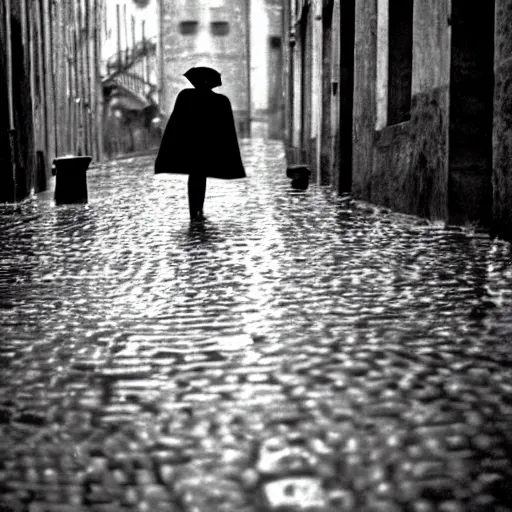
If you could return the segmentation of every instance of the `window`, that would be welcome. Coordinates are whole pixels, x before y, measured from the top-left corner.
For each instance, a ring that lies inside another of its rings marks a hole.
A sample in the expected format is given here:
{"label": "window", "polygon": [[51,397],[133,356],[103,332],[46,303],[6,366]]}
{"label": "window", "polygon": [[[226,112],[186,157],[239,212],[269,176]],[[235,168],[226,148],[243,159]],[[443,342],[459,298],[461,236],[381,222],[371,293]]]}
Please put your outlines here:
{"label": "window", "polygon": [[180,23],[179,26],[180,33],[183,35],[193,35],[197,33],[198,27],[198,21],[188,20]]}
{"label": "window", "polygon": [[222,21],[213,21],[215,22],[211,22],[211,31],[214,36],[225,36],[228,34],[230,30],[230,26],[228,22]]}
{"label": "window", "polygon": [[413,0],[389,0],[389,16],[388,35],[389,39],[388,68],[388,91],[387,114],[387,124],[391,125],[410,120],[412,73]]}

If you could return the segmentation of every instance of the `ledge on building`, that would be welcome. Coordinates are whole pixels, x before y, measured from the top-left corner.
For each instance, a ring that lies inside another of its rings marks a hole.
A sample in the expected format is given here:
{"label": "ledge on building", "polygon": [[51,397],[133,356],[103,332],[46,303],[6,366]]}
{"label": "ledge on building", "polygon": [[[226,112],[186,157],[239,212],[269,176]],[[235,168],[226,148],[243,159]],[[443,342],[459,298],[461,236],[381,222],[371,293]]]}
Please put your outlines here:
{"label": "ledge on building", "polygon": [[410,120],[400,123],[396,124],[387,126],[379,130],[375,130],[375,142],[376,146],[381,147],[386,147],[391,145],[395,139],[402,137],[410,135],[411,121]]}

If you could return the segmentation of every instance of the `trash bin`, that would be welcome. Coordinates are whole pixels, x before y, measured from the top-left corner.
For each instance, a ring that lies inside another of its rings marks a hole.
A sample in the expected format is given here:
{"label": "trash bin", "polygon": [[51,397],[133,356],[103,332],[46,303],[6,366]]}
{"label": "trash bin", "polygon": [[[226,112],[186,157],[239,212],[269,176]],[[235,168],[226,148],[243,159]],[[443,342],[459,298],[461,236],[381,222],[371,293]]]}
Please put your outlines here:
{"label": "trash bin", "polygon": [[55,204],[88,203],[87,178],[86,173],[92,158],[91,156],[62,156],[54,159],[53,163],[55,167],[56,180],[55,191]]}
{"label": "trash bin", "polygon": [[287,177],[291,179],[292,188],[300,190],[305,190],[308,188],[311,171],[307,165],[303,164],[296,164],[287,166]]}

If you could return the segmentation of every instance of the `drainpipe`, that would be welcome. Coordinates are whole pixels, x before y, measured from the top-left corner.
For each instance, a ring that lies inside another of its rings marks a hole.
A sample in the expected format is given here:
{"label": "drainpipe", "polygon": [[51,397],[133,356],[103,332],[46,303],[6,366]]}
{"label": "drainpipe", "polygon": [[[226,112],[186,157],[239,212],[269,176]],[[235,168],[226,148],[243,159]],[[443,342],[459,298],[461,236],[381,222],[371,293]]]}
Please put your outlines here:
{"label": "drainpipe", "polygon": [[300,48],[297,47],[297,40],[302,46],[301,35],[299,29],[299,23],[297,11],[297,6],[295,1],[291,0],[290,23],[291,36],[293,33],[292,62],[293,62],[291,79],[292,85],[292,125],[293,129],[291,133],[291,145],[294,150],[294,159],[301,159],[300,155],[301,143],[300,137],[301,123],[302,94],[301,83],[302,64],[299,52]]}
{"label": "drainpipe", "polygon": [[120,72],[122,68],[121,59],[121,22],[120,5],[118,2],[116,5],[116,26],[117,34],[116,32],[117,40],[117,71]]}
{"label": "drainpipe", "polygon": [[11,9],[10,0],[5,0],[5,10],[6,36],[7,70],[8,107],[9,130],[14,130],[14,122],[13,99],[13,80],[12,57],[11,25]]}
{"label": "drainpipe", "polygon": [[322,35],[323,31],[322,20],[322,2],[318,0],[313,2],[313,25],[313,69],[313,103],[312,107],[313,113],[313,130],[315,138],[315,155],[316,183],[319,184],[321,172],[320,167],[321,143],[322,102]]}
{"label": "drainpipe", "polygon": [[13,202],[17,202],[17,165],[18,151],[14,121],[13,88],[12,48],[12,42],[11,37],[12,33],[11,28],[11,5],[10,0],[5,0],[5,7],[6,13],[5,17],[6,31],[7,74],[8,106],[9,141],[13,187]]}
{"label": "drainpipe", "polygon": [[158,7],[159,29],[157,50],[158,56],[159,77],[158,78],[159,82],[158,99],[160,110],[167,116],[170,110],[170,107],[167,103],[167,86],[165,76],[164,38],[164,0],[158,0]]}
{"label": "drainpipe", "polygon": [[290,2],[289,0],[285,2],[286,6],[284,30],[286,31],[288,38],[288,60],[287,103],[287,118],[286,122],[287,126],[287,145],[290,150],[293,146],[294,114],[294,62],[295,34],[293,21],[295,2]]}
{"label": "drainpipe", "polygon": [[252,100],[251,89],[252,85],[251,80],[251,10],[251,0],[246,0],[245,18],[246,34],[246,63],[247,85],[247,114],[248,124],[246,137],[251,137],[252,111]]}

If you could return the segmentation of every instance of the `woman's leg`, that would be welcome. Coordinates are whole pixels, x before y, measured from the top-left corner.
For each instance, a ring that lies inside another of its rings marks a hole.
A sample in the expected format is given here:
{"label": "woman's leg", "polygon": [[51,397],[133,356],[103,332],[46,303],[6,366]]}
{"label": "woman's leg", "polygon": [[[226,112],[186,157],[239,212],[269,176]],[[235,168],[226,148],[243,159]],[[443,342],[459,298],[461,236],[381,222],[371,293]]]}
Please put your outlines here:
{"label": "woman's leg", "polygon": [[189,209],[191,219],[197,218],[198,214],[202,213],[205,197],[206,185],[206,176],[194,175],[190,174],[188,181],[188,189]]}

